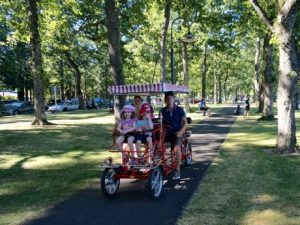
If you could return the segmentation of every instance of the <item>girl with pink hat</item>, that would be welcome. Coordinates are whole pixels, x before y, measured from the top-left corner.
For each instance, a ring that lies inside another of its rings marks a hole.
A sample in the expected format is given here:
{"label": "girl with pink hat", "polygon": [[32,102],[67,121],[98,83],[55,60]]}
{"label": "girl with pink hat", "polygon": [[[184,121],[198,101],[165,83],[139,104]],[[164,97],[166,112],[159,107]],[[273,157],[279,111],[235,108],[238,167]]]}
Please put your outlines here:
{"label": "girl with pink hat", "polygon": [[121,119],[119,122],[117,130],[120,132],[120,135],[116,141],[116,143],[118,146],[120,151],[123,151],[123,143],[127,141],[131,154],[132,157],[134,157],[134,148],[133,144],[135,139],[134,135],[129,133],[135,130],[135,124],[137,119],[135,115],[135,108],[131,105],[125,105],[121,111]]}

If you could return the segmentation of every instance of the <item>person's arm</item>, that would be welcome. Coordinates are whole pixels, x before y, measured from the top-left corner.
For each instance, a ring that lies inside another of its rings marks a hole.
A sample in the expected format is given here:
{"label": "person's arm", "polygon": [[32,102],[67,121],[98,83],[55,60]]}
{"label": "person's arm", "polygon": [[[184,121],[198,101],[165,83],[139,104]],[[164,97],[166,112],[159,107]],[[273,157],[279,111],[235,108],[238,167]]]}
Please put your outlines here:
{"label": "person's arm", "polygon": [[139,122],[137,121],[135,125],[135,130],[139,132],[143,131],[141,127],[140,126]]}
{"label": "person's arm", "polygon": [[150,130],[153,130],[154,125],[152,120],[149,118],[148,121]]}
{"label": "person's arm", "polygon": [[126,133],[125,134],[132,132],[136,130],[136,126],[134,125],[137,123],[133,123],[133,125],[130,129],[126,130]]}
{"label": "person's arm", "polygon": [[117,129],[122,135],[123,130],[122,129],[122,125],[121,120],[118,125]]}
{"label": "person's arm", "polygon": [[177,137],[182,137],[182,135],[185,131],[186,130],[188,125],[187,118],[184,116],[181,121],[182,125],[181,129],[176,133]]}

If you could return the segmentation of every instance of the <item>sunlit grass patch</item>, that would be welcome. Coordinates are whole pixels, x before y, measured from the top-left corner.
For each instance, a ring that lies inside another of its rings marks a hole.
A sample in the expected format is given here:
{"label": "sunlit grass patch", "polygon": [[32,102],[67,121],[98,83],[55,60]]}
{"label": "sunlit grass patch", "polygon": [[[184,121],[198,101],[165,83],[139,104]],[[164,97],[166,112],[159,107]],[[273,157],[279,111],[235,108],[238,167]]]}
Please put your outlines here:
{"label": "sunlit grass patch", "polygon": [[33,117],[28,115],[13,117],[2,117],[6,121],[1,120],[0,139],[0,224],[17,224],[36,215],[55,203],[66,198],[75,192],[97,181],[101,175],[102,168],[100,166],[109,154],[107,150],[112,142],[111,133],[113,129],[114,119],[112,114],[95,110],[94,112],[88,111],[80,111],[64,113],[50,114],[47,115],[50,122],[55,121],[56,124],[42,127],[29,125]]}
{"label": "sunlit grass patch", "polygon": [[[276,142],[277,128],[277,121],[257,121],[260,115],[252,114],[249,118],[239,117],[230,132],[219,154],[208,170],[207,174],[185,210],[182,217],[177,224],[207,224],[211,225],[228,224],[235,224],[250,225],[254,224],[275,225],[279,224],[290,225],[299,224],[300,218],[299,207],[300,209],[300,194],[299,190],[300,182],[300,154],[293,154],[283,157],[274,154],[269,150],[274,148]],[[297,123],[299,126],[299,119],[297,119]],[[299,118],[299,112],[296,116]]]}

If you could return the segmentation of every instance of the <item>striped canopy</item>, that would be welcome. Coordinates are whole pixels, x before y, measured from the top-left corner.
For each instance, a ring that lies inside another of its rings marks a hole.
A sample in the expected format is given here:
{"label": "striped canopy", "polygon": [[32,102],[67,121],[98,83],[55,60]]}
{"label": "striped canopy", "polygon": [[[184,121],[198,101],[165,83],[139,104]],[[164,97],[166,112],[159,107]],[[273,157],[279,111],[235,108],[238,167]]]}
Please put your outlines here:
{"label": "striped canopy", "polygon": [[108,90],[110,94],[115,95],[135,94],[144,95],[149,95],[154,94],[163,93],[171,91],[175,93],[189,93],[189,88],[185,86],[178,85],[166,83],[158,83],[156,84],[143,84],[123,85],[109,86]]}

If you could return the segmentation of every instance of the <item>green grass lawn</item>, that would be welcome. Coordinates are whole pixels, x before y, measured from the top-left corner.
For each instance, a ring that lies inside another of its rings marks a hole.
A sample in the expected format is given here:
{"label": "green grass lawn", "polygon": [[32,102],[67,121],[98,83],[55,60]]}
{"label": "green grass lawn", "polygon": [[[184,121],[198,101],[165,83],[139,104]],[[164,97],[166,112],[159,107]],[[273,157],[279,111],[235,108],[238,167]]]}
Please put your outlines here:
{"label": "green grass lawn", "polygon": [[[180,225],[188,225],[192,224],[203,225],[232,225],[236,224],[247,225],[293,225],[300,224],[300,157],[299,153],[288,155],[273,155],[272,150],[276,142],[277,126],[277,121],[271,122],[257,122],[256,120],[260,116],[253,114],[254,108],[250,117],[245,119],[241,116],[233,126],[230,133],[222,147],[220,153],[214,162],[209,168],[207,173],[187,207],[178,223]],[[298,129],[300,127],[300,114],[296,113]],[[300,138],[299,131],[296,139]]]}
{"label": "green grass lawn", "polygon": [[105,157],[107,148],[111,143],[111,132],[113,125],[113,116],[107,112],[98,110],[99,111],[81,111],[65,113],[48,114],[48,120],[57,124],[55,125],[40,127],[36,127],[29,125],[33,117],[28,115],[3,117],[0,118],[0,224],[18,224],[23,221],[37,215],[50,206],[82,188],[97,180],[101,174],[101,168],[99,167]]}
{"label": "green grass lawn", "polygon": [[[32,119],[32,115],[6,116],[0,117],[0,224],[18,224],[23,222],[42,213],[54,204],[67,198],[72,194],[77,191],[88,186],[93,182],[97,182],[103,170],[100,166],[103,162],[105,157],[112,154],[107,151],[112,142],[111,134],[113,129],[114,120],[114,116],[105,110],[89,110],[61,113],[47,114],[48,120],[56,125],[40,127],[30,125]],[[205,118],[196,112],[189,115],[195,122]],[[192,106],[196,110],[197,106]],[[118,157],[119,153],[114,155]]]}
{"label": "green grass lawn", "polygon": [[[102,171],[100,166],[105,157],[112,154],[107,152],[108,147],[111,143],[111,133],[114,122],[113,115],[104,110],[91,110],[52,114],[47,115],[48,120],[56,125],[38,127],[29,125],[33,117],[26,115],[4,117],[0,117],[0,224],[19,224],[34,217],[38,216],[50,207],[91,184],[98,181]],[[256,122],[254,114],[245,120],[241,116],[222,148],[220,155],[210,168],[205,178],[184,214],[180,224],[296,224],[299,219],[299,155],[283,156],[273,156],[269,150],[274,146],[276,133],[276,123]],[[193,105],[194,113],[188,114],[195,123],[205,118],[197,112],[197,106]],[[214,113],[221,109],[222,105],[210,105]]]}

